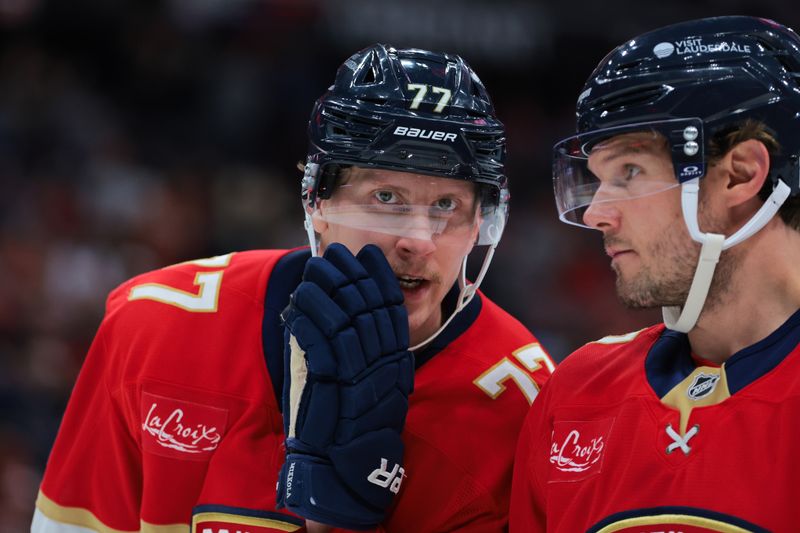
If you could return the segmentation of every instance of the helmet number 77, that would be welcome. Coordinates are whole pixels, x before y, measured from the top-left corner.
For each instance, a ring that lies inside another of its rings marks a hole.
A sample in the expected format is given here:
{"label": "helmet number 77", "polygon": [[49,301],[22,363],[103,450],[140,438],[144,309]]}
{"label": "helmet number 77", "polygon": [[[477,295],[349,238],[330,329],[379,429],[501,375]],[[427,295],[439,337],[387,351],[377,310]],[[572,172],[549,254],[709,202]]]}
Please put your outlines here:
{"label": "helmet number 77", "polygon": [[439,101],[433,111],[440,114],[451,98],[452,94],[450,89],[434,86],[429,86],[425,84],[409,83],[407,88],[412,91],[417,91],[410,105],[410,109],[418,109],[427,92],[429,87],[434,94],[441,94]]}

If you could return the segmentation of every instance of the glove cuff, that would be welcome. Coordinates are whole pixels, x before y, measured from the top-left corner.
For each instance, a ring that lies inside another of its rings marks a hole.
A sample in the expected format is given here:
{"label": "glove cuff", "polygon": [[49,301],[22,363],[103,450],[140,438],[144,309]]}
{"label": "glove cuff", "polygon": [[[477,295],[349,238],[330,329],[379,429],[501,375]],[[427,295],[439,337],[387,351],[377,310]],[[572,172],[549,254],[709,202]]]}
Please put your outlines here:
{"label": "glove cuff", "polygon": [[385,511],[371,506],[354,495],[342,482],[330,463],[317,457],[289,453],[282,468],[278,489],[278,508],[285,507],[294,513],[302,517],[339,528],[355,530],[369,530],[375,528],[384,519]]}

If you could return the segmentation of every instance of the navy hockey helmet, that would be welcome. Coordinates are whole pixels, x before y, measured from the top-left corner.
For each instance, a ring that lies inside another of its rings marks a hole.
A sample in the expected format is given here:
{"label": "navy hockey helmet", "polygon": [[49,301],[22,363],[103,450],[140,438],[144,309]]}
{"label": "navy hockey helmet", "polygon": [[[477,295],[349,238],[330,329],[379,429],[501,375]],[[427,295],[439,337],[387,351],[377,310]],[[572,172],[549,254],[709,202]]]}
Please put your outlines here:
{"label": "navy hockey helmet", "polygon": [[624,132],[648,129],[658,131],[669,141],[676,178],[679,183],[704,175],[707,162],[705,155],[711,137],[733,131],[749,119],[763,123],[781,146],[780,154],[772,154],[770,178],[773,185],[780,179],[790,187],[792,196],[800,194],[798,159],[800,155],[800,37],[790,29],[770,20],[743,16],[724,16],[679,23],[644,34],[617,47],[602,60],[588,79],[577,101],[577,135],[558,143],[555,149],[554,174],[559,213],[563,220],[579,224],[587,198],[578,198],[574,185],[575,175],[571,162],[586,156],[591,147],[604,139]]}
{"label": "navy hockey helmet", "polygon": [[[321,215],[317,200],[331,198],[342,169],[353,166],[398,171],[476,183],[480,210],[480,223],[475,244],[488,246],[479,272],[471,284],[466,278],[467,257],[463,257],[458,282],[460,290],[456,307],[435,333],[411,350],[430,343],[474,297],[487,271],[507,220],[509,195],[504,170],[506,151],[505,130],[480,79],[465,61],[457,55],[414,49],[397,49],[379,43],[355,53],[338,69],[334,83],[314,104],[308,128],[310,145],[302,184],[302,196],[306,213],[306,229],[313,254],[319,253],[312,218]],[[404,206],[399,211],[392,206],[377,211],[382,218],[378,224],[365,224],[376,212],[375,206],[355,206],[369,215],[361,218],[358,212],[349,223],[352,227],[393,234],[405,232],[409,225],[404,218],[413,213],[431,213],[430,206]],[[428,222],[431,236],[444,229],[434,212]]]}
{"label": "navy hockey helmet", "polygon": [[317,200],[330,197],[340,169],[351,165],[401,171],[469,181],[479,184],[482,209],[501,209],[505,214],[508,197],[504,167],[506,144],[504,127],[497,117],[487,91],[476,74],[460,56],[417,49],[397,49],[381,44],[375,44],[354,54],[338,69],[334,83],[313,107],[308,129],[310,145],[303,184],[303,200],[312,207]]}
{"label": "navy hockey helmet", "polygon": [[[686,332],[692,329],[701,313],[721,251],[748,239],[770,221],[789,196],[800,196],[800,45],[800,37],[791,30],[768,19],[736,16],[725,16],[678,23],[639,36],[612,50],[595,69],[577,100],[577,135],[555,144],[553,168],[555,195],[560,218],[566,222],[584,226],[583,213],[593,204],[645,195],[680,186],[683,218],[691,238],[702,245],[694,279],[684,305],[663,307],[664,321],[670,329]],[[773,187],[760,210],[731,236],[701,232],[698,222],[699,179],[705,175],[709,161],[706,156],[711,140],[735,131],[748,122],[760,123],[781,147],[778,153],[772,153],[768,184]],[[606,139],[633,132],[656,132],[654,139],[666,139],[675,175],[636,179],[635,173],[620,181],[609,175],[602,180],[589,169],[588,159],[593,150],[602,148]],[[606,185],[603,196],[598,195],[602,185]]]}

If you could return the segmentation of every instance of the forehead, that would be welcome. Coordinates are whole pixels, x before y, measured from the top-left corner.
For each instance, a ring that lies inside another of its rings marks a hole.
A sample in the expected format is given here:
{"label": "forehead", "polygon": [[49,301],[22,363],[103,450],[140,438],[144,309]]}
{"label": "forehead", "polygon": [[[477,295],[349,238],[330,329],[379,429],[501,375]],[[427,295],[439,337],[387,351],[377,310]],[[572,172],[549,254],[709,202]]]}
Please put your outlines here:
{"label": "forehead", "polygon": [[592,146],[589,153],[590,159],[597,159],[604,160],[623,155],[643,154],[644,155],[669,156],[669,147],[667,139],[662,134],[655,131],[641,131],[627,133],[615,136],[597,143]]}
{"label": "forehead", "polygon": [[474,183],[462,180],[407,172],[373,168],[349,167],[343,177],[342,184],[357,186],[382,186],[419,192],[427,191],[446,192],[452,194],[472,194],[476,188]]}

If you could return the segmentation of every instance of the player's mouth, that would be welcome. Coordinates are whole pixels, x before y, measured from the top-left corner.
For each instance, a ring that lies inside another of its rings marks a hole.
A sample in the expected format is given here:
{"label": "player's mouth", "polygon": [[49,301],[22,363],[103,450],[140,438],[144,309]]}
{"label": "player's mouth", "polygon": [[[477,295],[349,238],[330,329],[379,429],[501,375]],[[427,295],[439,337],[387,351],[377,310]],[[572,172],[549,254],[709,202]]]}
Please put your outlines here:
{"label": "player's mouth", "polygon": [[404,296],[406,305],[413,304],[416,302],[420,302],[426,299],[432,290],[434,281],[428,278],[413,274],[396,274],[397,279]]}
{"label": "player's mouth", "polygon": [[418,277],[401,275],[397,275],[397,279],[401,288],[405,290],[412,290],[418,288],[422,285],[429,282],[426,279]]}
{"label": "player's mouth", "polygon": [[635,253],[632,249],[616,248],[611,247],[607,247],[606,250],[607,255],[612,259],[612,261],[621,257]]}

